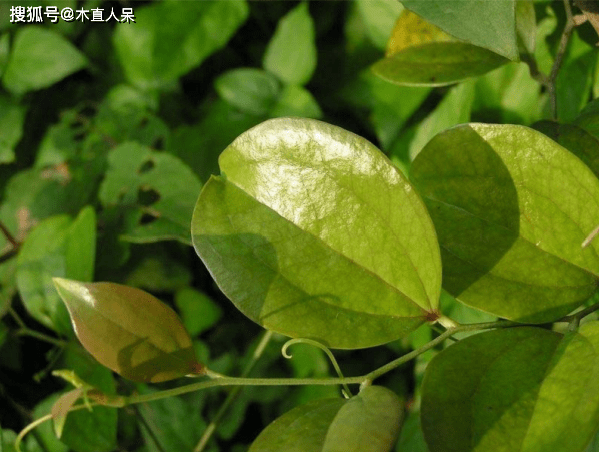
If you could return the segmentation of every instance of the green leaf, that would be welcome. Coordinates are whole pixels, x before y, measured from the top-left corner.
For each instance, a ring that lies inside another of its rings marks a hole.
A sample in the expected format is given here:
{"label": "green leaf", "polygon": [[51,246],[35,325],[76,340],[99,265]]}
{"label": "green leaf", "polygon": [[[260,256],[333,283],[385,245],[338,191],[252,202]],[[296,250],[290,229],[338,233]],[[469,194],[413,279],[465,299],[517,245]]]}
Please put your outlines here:
{"label": "green leaf", "polygon": [[300,86],[294,85],[286,85],[283,88],[276,103],[271,109],[269,113],[270,117],[276,117],[293,116],[311,118],[317,119],[322,118],[323,114],[316,100],[308,90]]}
{"label": "green leaf", "polygon": [[455,39],[436,26],[424,20],[419,16],[406,9],[404,9],[395,24],[391,35],[388,41],[386,48],[385,56],[389,57],[409,47],[427,44],[434,42],[440,42],[455,41]]}
{"label": "green leaf", "polygon": [[475,83],[475,95],[472,107],[473,114],[480,118],[484,118],[484,122],[530,124],[539,119],[543,116],[542,110],[546,100],[546,95],[541,93],[541,87],[538,82],[530,77],[529,67],[524,63],[509,63],[478,78]]}
{"label": "green leaf", "polygon": [[99,198],[105,206],[119,205],[130,208],[134,206],[149,216],[148,220],[126,231],[121,238],[136,243],[145,243],[166,240],[176,240],[189,245],[189,225],[194,204],[201,187],[201,184],[196,175],[182,162],[174,156],[163,152],[158,152],[134,142],[128,142],[113,148],[108,157],[109,166],[99,192]]}
{"label": "green leaf", "polygon": [[593,172],[599,179],[599,139],[593,136],[582,128],[572,124],[562,124],[552,121],[542,121],[533,125],[533,127],[551,138],[567,149],[583,161]]}
{"label": "green leaf", "polygon": [[264,68],[278,77],[285,83],[295,85],[303,85],[309,81],[316,67],[316,52],[314,24],[308,9],[308,2],[302,2],[280,20],[273,36],[267,46],[263,61]]}
{"label": "green leaf", "polygon": [[495,315],[518,321],[538,323],[554,321],[579,306],[596,291],[599,272],[599,242],[583,249],[581,245],[587,236],[596,226],[599,214],[599,181],[581,161],[549,138],[529,128],[512,125],[469,124],[450,129],[432,139],[413,162],[410,173],[413,182],[424,198],[438,233],[443,263],[443,287],[453,296],[468,305]]}
{"label": "green leaf", "polygon": [[26,108],[13,102],[8,96],[0,96],[0,164],[13,162],[15,158],[14,148],[21,139],[23,134],[23,126],[25,118]]}
{"label": "green leaf", "polygon": [[265,429],[261,433],[251,445],[249,452],[321,452],[330,424],[347,401],[340,398],[332,398],[330,399],[321,399],[310,402],[295,408],[275,420]]}
{"label": "green leaf", "polygon": [[217,323],[222,316],[222,311],[219,306],[204,294],[191,288],[184,288],[175,293],[175,303],[181,315],[183,323],[191,336],[197,336]]}
{"label": "green leaf", "polygon": [[366,34],[374,45],[380,50],[384,50],[395,23],[400,16],[403,10],[403,6],[397,0],[356,0],[357,10],[361,17],[365,25]]}
{"label": "green leaf", "polygon": [[49,29],[42,28],[38,26],[28,26],[17,29],[12,50],[3,78],[3,83],[7,90],[15,94],[19,95],[32,90],[36,90],[48,87],[77,71],[87,66],[87,61],[84,55],[77,50],[72,44],[59,34]]}
{"label": "green leaf", "polygon": [[96,238],[96,224],[95,211],[90,207],[86,207],[73,222],[67,215],[51,217],[41,222],[28,236],[23,244],[18,257],[16,279],[20,296],[29,314],[43,324],[61,334],[71,335],[72,331],[66,310],[52,285],[52,277],[61,276],[89,281],[93,278]]}
{"label": "green leaf", "polygon": [[583,107],[587,104],[592,86],[592,77],[594,65],[597,60],[597,51],[593,49],[566,63],[558,74],[556,85],[558,117],[560,120],[566,122],[574,120]]}
{"label": "green leaf", "polygon": [[518,60],[518,49],[516,35],[515,0],[493,1],[467,0],[456,1],[450,0],[431,0],[427,1],[413,0],[402,0],[403,5],[429,22],[437,26],[454,37],[471,44],[488,49],[511,60]]}
{"label": "green leaf", "polygon": [[435,233],[425,208],[407,181],[376,148],[365,140],[342,129],[315,120],[284,118],[267,121],[240,136],[220,156],[220,166],[224,176],[211,178],[200,195],[192,222],[193,245],[221,289],[248,317],[266,328],[294,337],[311,337],[337,348],[360,348],[391,341],[413,330],[429,316],[435,316],[440,288],[440,264]]}
{"label": "green leaf", "polygon": [[452,88],[432,112],[418,124],[415,134],[409,146],[409,156],[412,161],[430,140],[433,137],[440,132],[461,123],[465,123],[470,121],[471,111],[474,95],[474,86],[473,82],[466,82]]}
{"label": "green leaf", "polygon": [[434,42],[417,46],[407,47],[401,51],[379,61],[372,66],[372,70],[383,79],[400,85],[417,86],[442,86],[462,81],[472,77],[477,77],[508,62],[505,58],[483,48],[466,43],[458,42]]}
{"label": "green leaf", "polygon": [[449,347],[432,359],[427,368],[422,387],[421,421],[425,439],[432,452],[458,451],[462,452],[491,450],[495,452],[519,451],[538,397],[539,390],[561,337],[556,333],[538,328],[524,327],[488,332],[469,337]]}
{"label": "green leaf", "polygon": [[391,390],[378,386],[370,386],[365,388],[356,396],[348,400],[340,399],[322,399],[309,402],[294,409],[275,420],[259,435],[250,448],[249,452],[338,452],[386,452],[391,450],[397,438],[403,417],[403,408],[401,400]]}
{"label": "green leaf", "polygon": [[150,294],[138,289],[112,283],[90,283],[86,284],[61,278],[54,278],[54,283],[58,292],[68,308],[75,331],[83,346],[102,364],[128,379],[145,382],[159,382],[178,378],[191,373],[202,373],[203,366],[196,361],[190,337],[175,312]]}
{"label": "green leaf", "polygon": [[202,120],[193,126],[183,125],[174,130],[170,145],[167,150],[180,158],[205,182],[211,175],[218,173],[218,156],[227,145],[240,134],[260,122],[260,118],[254,115],[243,113],[222,99],[217,99],[202,110]]}
{"label": "green leaf", "polygon": [[0,35],[0,77],[2,77],[8,62],[9,55],[9,51],[10,37],[9,33],[4,33]]}
{"label": "green leaf", "polygon": [[220,75],[215,81],[215,88],[221,98],[225,100],[230,104],[245,112],[256,115],[266,115],[275,103],[279,94],[280,89],[280,85],[277,79],[271,74],[263,70],[251,68],[240,68],[231,70]]}
{"label": "green leaf", "polygon": [[127,78],[130,82],[144,89],[163,87],[202,63],[208,56],[224,46],[247,17],[248,7],[246,1],[212,2],[161,2],[135,10],[136,21],[135,25],[127,24],[118,24],[112,39],[117,55]]}
{"label": "green leaf", "polygon": [[547,451],[582,452],[593,436],[599,422],[599,381],[595,378],[598,368],[599,322],[592,321],[582,325],[578,332],[571,332],[562,337],[554,332],[529,327],[495,331],[470,337],[448,348],[430,362],[423,383],[422,420],[425,437],[432,451],[511,451],[534,452]]}
{"label": "green leaf", "polygon": [[[148,452],[181,451],[192,451],[200,440],[207,427],[207,423],[202,416],[202,411],[205,394],[201,392],[184,398],[180,397],[171,397],[139,405],[139,411],[145,422],[139,426],[145,442],[145,447]],[[139,388],[142,394],[153,393],[149,388]]]}
{"label": "green leaf", "polygon": [[516,0],[515,4],[516,24],[517,39],[519,44],[521,47],[520,51],[523,53],[525,52],[529,54],[534,55],[535,50],[537,29],[536,21],[536,17],[533,0]]}
{"label": "green leaf", "polygon": [[330,425],[321,452],[386,452],[391,451],[397,439],[403,420],[403,404],[397,395],[388,389],[380,386],[370,386],[361,390],[358,395],[349,399],[339,411]]}

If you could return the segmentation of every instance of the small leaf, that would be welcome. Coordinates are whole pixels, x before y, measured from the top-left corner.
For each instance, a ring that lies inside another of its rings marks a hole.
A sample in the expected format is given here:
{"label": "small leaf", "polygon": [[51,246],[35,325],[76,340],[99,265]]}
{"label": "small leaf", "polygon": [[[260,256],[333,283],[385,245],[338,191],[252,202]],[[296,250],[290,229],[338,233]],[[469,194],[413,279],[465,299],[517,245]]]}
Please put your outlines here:
{"label": "small leaf", "polygon": [[69,411],[78,399],[84,395],[86,388],[82,387],[78,387],[61,395],[53,405],[51,412],[53,420],[54,430],[57,438],[61,438],[65,422]]}
{"label": "small leaf", "polygon": [[482,75],[510,61],[484,48],[461,42],[434,42],[425,44],[406,48],[374,64],[371,69],[379,76],[392,83],[411,86],[441,86],[451,84]]}
{"label": "small leaf", "polygon": [[23,127],[25,119],[26,108],[16,103],[6,96],[0,95],[0,164],[13,162],[15,157],[14,148],[21,139],[23,132]]}
{"label": "small leaf", "polygon": [[[392,31],[395,22],[403,11],[403,7],[400,2],[393,0],[357,0],[355,3],[358,12],[365,26],[365,32],[371,42],[379,49],[384,50],[387,42]],[[352,39],[351,32],[348,38]]]}
{"label": "small leaf", "polygon": [[264,58],[264,68],[287,84],[298,85],[303,85],[309,81],[316,67],[316,52],[314,24],[308,9],[308,2],[302,2],[281,19],[273,36],[267,46]]}
{"label": "small leaf", "polygon": [[263,70],[252,68],[240,68],[228,71],[220,75],[215,81],[215,88],[219,95],[223,99],[240,110],[255,115],[266,115],[276,102],[280,89],[280,84],[276,78],[271,74]]}
{"label": "small leaf", "polygon": [[99,197],[104,206],[122,205],[131,210],[133,204],[141,212],[145,213],[150,221],[130,227],[121,237],[125,240],[136,243],[144,243],[168,240],[177,240],[186,244],[190,243],[189,228],[193,206],[202,184],[190,168],[176,157],[167,153],[155,151],[135,142],[126,142],[111,150],[108,157],[109,167],[100,188]]}
{"label": "small leaf", "polygon": [[579,306],[596,292],[599,278],[599,242],[593,242],[589,248],[580,248],[586,237],[595,228],[599,219],[599,180],[580,160],[549,138],[529,128],[512,125],[467,124],[442,132],[430,141],[413,162],[410,175],[424,199],[437,229],[443,262],[443,287],[453,296],[465,304],[495,315],[517,321],[539,323],[554,321]]}
{"label": "small leaf", "polygon": [[201,373],[201,366],[196,360],[190,337],[174,311],[151,295],[138,289],[111,283],[85,283],[54,277],[54,284],[67,307],[77,336],[85,348],[102,364],[128,379],[145,382],[159,382],[181,377],[191,373]]}
{"label": "small leaf", "polygon": [[18,29],[14,41],[9,61],[6,67],[3,79],[4,86],[11,92],[18,95],[30,91],[48,87],[61,80],[67,76],[83,68],[88,64],[84,55],[62,36],[55,31],[37,26],[26,26]]}
{"label": "small leaf", "polygon": [[317,339],[331,347],[352,348],[372,346],[401,337],[436,313],[440,287],[439,255],[434,231],[427,212],[412,188],[379,150],[365,140],[342,129],[315,120],[283,118],[265,122],[242,135],[229,146],[220,157],[221,171],[227,175],[210,179],[199,197],[192,222],[192,235],[194,246],[222,290],[243,313],[266,328],[291,336]]}
{"label": "small leaf", "polygon": [[532,0],[516,0],[515,4],[516,6],[515,12],[516,16],[516,27],[518,43],[522,46],[522,50],[527,53],[533,55],[535,50],[536,38],[537,30],[535,8]]}

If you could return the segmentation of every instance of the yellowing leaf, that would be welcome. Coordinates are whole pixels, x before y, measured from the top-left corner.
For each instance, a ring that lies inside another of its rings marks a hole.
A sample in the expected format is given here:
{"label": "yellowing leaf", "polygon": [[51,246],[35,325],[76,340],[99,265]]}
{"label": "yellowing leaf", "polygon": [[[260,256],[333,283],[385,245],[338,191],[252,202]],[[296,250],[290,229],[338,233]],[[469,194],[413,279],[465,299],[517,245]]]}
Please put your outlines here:
{"label": "yellowing leaf", "polygon": [[102,364],[128,379],[144,382],[159,382],[169,380],[193,373],[199,374],[203,373],[203,366],[197,362],[190,337],[177,315],[173,310],[151,295],[139,289],[112,283],[85,283],[59,278],[53,278],[54,284],[67,307],[76,333],[83,346]]}

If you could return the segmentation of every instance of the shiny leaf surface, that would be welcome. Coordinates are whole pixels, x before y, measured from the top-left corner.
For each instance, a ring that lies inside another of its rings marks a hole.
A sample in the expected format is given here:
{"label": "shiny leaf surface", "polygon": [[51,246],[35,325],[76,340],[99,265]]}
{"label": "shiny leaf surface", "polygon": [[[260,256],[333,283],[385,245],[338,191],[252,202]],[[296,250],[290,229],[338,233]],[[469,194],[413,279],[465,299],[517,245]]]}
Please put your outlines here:
{"label": "shiny leaf surface", "polygon": [[440,288],[440,265],[435,233],[424,206],[409,184],[379,151],[365,140],[339,128],[315,120],[283,118],[265,122],[242,135],[229,146],[220,157],[221,170],[226,176],[212,178],[206,185],[197,203],[192,222],[193,245],[224,293],[249,317],[266,328],[294,337],[312,337],[338,348],[355,348],[371,346],[395,339],[414,329],[429,316],[435,316]]}
{"label": "shiny leaf surface", "polygon": [[599,244],[594,242],[589,248],[581,248],[584,238],[595,228],[599,214],[599,181],[582,162],[552,140],[536,131],[522,126],[470,124],[453,128],[438,135],[429,142],[414,161],[411,170],[411,177],[427,204],[439,235],[443,264],[443,286],[453,296],[468,305],[508,319],[538,323],[556,320],[581,304],[596,291],[599,269]]}
{"label": "shiny leaf surface", "polygon": [[189,335],[174,311],[151,295],[138,289],[111,283],[85,283],[54,277],[54,284],[67,307],[77,336],[85,348],[102,364],[123,376],[134,381],[155,382],[166,381],[192,373],[202,373],[202,367],[196,360]]}

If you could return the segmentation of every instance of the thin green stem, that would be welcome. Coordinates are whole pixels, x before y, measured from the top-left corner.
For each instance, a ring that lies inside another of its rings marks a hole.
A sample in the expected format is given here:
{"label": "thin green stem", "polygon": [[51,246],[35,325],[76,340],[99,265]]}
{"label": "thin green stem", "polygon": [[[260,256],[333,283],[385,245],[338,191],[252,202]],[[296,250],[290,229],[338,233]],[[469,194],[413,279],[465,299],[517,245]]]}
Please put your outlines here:
{"label": "thin green stem", "polygon": [[560,68],[561,68],[568,44],[575,25],[569,0],[563,0],[566,13],[566,22],[560,41],[557,53],[549,77],[548,84],[551,109],[553,119],[557,120],[557,106],[556,83]]}
{"label": "thin green stem", "polygon": [[[240,393],[242,388],[241,386],[236,386],[229,394],[206,429],[199,441],[194,449],[194,452],[202,452],[215,431],[220,421],[226,413],[231,404],[236,400]],[[273,332],[268,329],[263,335],[258,345],[254,351],[252,357],[248,362],[242,372],[241,377],[247,377],[261,357],[267,345],[272,337]]]}
{"label": "thin green stem", "polygon": [[18,324],[19,328],[16,332],[17,335],[24,336],[29,336],[49,343],[58,347],[63,347],[67,345],[67,341],[62,340],[31,329],[26,325],[15,310],[11,306],[7,309],[9,313],[15,321]]}
{"label": "thin green stem", "polygon": [[588,315],[594,312],[599,310],[599,302],[593,305],[571,315],[564,317],[555,322],[568,322],[566,323],[578,322]]}
{"label": "thin green stem", "polygon": [[19,243],[4,224],[1,220],[0,222],[0,230],[5,237],[11,244],[13,248],[17,248],[19,247]]}

